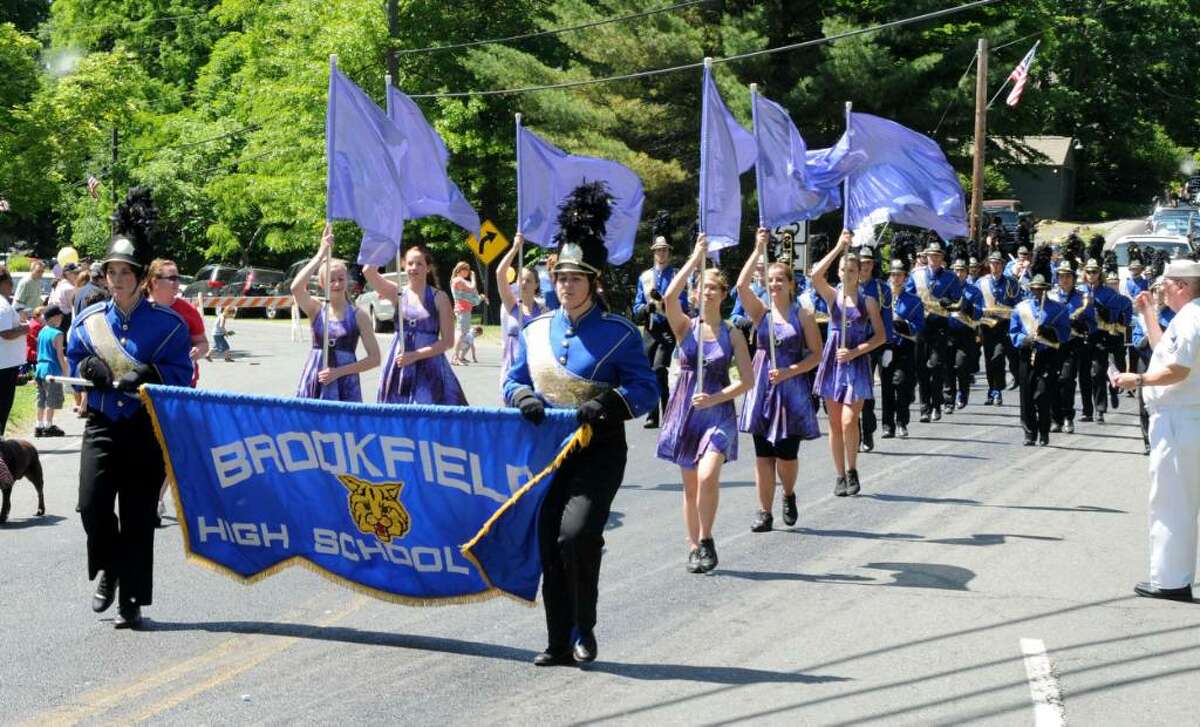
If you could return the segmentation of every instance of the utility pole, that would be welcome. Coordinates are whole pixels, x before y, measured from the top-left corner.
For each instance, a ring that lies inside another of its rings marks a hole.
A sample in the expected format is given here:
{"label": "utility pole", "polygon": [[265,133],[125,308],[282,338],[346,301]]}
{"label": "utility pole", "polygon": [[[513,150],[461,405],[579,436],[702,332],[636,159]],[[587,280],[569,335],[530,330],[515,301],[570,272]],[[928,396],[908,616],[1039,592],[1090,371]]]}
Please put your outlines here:
{"label": "utility pole", "polygon": [[986,133],[988,42],[986,38],[979,38],[978,43],[975,124],[972,187],[970,218],[971,227],[969,237],[978,239],[981,232],[981,213],[984,190],[984,170]]}
{"label": "utility pole", "polygon": [[387,53],[387,71],[392,79],[399,80],[398,61],[394,46],[395,41],[399,36],[398,9],[398,0],[386,0],[389,41]]}
{"label": "utility pole", "polygon": [[[109,172],[109,176],[110,194],[113,206],[114,214],[118,203],[118,194],[116,180],[116,175],[118,159],[118,129],[114,124],[111,134],[111,162]],[[114,227],[115,223],[110,214],[110,236],[114,235]]]}

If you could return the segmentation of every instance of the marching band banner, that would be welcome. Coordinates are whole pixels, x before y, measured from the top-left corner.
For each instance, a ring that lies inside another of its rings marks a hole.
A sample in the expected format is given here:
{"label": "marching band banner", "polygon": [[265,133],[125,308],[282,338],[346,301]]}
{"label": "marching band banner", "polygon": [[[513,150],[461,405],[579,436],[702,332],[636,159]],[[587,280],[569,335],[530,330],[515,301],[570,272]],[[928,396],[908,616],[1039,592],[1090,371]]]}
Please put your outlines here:
{"label": "marching band banner", "polygon": [[374,405],[244,395],[176,387],[146,386],[141,390],[166,460],[188,557],[248,584],[299,563],[345,585],[383,599],[413,605],[434,605],[478,600],[504,594],[529,602],[535,600],[541,569],[537,543],[537,513],[554,470],[573,447],[586,446],[588,429],[576,430],[575,413],[547,411],[546,419],[536,428],[511,409]]}

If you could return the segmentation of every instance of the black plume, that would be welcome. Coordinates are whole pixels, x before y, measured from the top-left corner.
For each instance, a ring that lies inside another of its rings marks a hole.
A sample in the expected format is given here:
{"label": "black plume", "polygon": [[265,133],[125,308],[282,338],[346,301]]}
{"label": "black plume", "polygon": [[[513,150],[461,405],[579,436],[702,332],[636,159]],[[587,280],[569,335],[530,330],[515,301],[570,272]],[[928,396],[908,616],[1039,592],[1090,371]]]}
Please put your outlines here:
{"label": "black plume", "polygon": [[652,240],[660,236],[665,238],[668,244],[672,241],[670,232],[672,227],[670,215],[666,210],[659,210],[652,221],[651,226]]}
{"label": "black plume", "polygon": [[1104,258],[1104,249],[1106,241],[1103,235],[1095,234],[1088,240],[1087,253],[1087,259],[1099,262]]}
{"label": "black plume", "polygon": [[906,269],[911,270],[916,255],[918,242],[915,236],[906,231],[898,231],[892,238],[890,245],[890,260],[899,260],[903,262]]}
{"label": "black plume", "polygon": [[1038,247],[1033,257],[1033,261],[1030,268],[1030,272],[1031,276],[1042,275],[1044,280],[1049,284],[1052,279],[1051,269],[1052,255],[1049,244]]}
{"label": "black plume", "polygon": [[1102,263],[1104,272],[1106,276],[1110,273],[1117,273],[1119,268],[1117,256],[1115,250],[1108,250],[1103,253]]}
{"label": "black plume", "polygon": [[1084,255],[1084,240],[1073,232],[1066,238],[1062,248],[1063,258],[1071,262],[1073,269],[1077,268]]}
{"label": "black plume", "polygon": [[582,245],[590,241],[603,243],[606,231],[606,224],[611,215],[611,202],[613,198],[602,181],[584,183],[576,187],[568,196],[560,207],[558,218],[561,240]]}
{"label": "black plume", "polygon": [[1142,253],[1145,264],[1150,270],[1152,275],[1152,280],[1158,278],[1164,274],[1166,267],[1170,261],[1170,253],[1163,249],[1156,249],[1152,247],[1148,247]]}
{"label": "black plume", "polygon": [[972,242],[964,238],[959,238],[953,241],[952,254],[952,263],[961,260],[965,263],[968,263],[973,253],[974,246]]}
{"label": "black plume", "polygon": [[1136,242],[1130,242],[1126,248],[1130,263],[1136,260],[1144,265],[1146,262],[1145,257],[1140,247]]}
{"label": "black plume", "polygon": [[153,257],[153,249],[154,235],[159,213],[153,201],[150,190],[144,187],[134,187],[128,191],[126,198],[117,206],[112,215],[114,236],[125,236],[133,242],[138,259],[148,263]]}

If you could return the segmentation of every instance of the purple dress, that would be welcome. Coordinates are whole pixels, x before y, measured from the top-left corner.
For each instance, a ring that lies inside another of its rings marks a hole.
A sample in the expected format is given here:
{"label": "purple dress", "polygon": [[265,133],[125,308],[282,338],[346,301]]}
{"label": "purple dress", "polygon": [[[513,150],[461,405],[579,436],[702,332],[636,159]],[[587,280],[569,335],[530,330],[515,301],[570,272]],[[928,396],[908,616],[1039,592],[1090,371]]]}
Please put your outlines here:
{"label": "purple dress", "polygon": [[503,339],[500,383],[502,388],[519,346],[519,339],[521,330],[528,321],[544,312],[544,307],[535,301],[528,316],[521,312],[520,302],[518,300],[514,305],[513,309],[503,316],[502,327],[504,335]]}
{"label": "purple dress", "polygon": [[866,306],[867,297],[860,289],[854,306],[845,311],[841,286],[837,290],[837,300],[831,312],[828,337],[824,347],[822,361],[818,368],[814,385],[817,395],[845,404],[873,398],[873,386],[869,366],[869,356],[859,356],[844,365],[836,362],[836,350],[843,346],[841,339],[841,317],[846,316],[846,348],[852,348],[868,340],[870,324]]}
{"label": "purple dress", "polygon": [[[323,305],[311,324],[312,347],[302,372],[296,395],[302,398],[358,402],[362,401],[360,378],[357,373],[340,377],[329,385],[322,385],[317,378],[322,366],[322,345],[324,338],[324,319],[327,307]],[[347,305],[348,318],[329,321],[330,369],[355,363],[359,333],[354,306]]]}
{"label": "purple dress", "polygon": [[[709,451],[717,451],[723,454],[727,463],[736,460],[738,435],[736,412],[733,400],[702,410],[694,409],[691,401],[695,392],[696,380],[697,346],[699,323],[697,318],[679,345],[680,373],[667,405],[657,447],[657,457],[670,461],[686,469],[694,469],[703,455]],[[704,341],[705,359],[704,393],[715,394],[730,384],[729,368],[733,361],[733,348],[728,325],[722,323],[718,341]]]}
{"label": "purple dress", "polygon": [[[768,309],[758,324],[756,336],[759,343],[753,362],[754,386],[745,396],[739,423],[740,431],[763,437],[774,444],[786,438],[795,437],[805,440],[820,438],[821,434],[811,400],[811,371],[789,378],[777,385],[770,384],[768,377],[771,368],[767,326],[773,319],[773,313]],[[808,355],[799,315],[799,307],[794,305],[790,310],[787,322],[774,321],[776,366],[781,369],[799,362]]]}
{"label": "purple dress", "polygon": [[401,351],[400,344],[403,339],[403,351],[411,351],[431,345],[439,340],[439,317],[435,301],[436,290],[427,286],[419,306],[411,291],[404,289],[401,294],[402,304],[397,319],[402,329],[394,338],[391,348],[383,363],[378,398],[379,403],[446,405],[466,406],[467,402],[460,384],[444,354],[439,354],[403,367],[395,366],[395,358]]}

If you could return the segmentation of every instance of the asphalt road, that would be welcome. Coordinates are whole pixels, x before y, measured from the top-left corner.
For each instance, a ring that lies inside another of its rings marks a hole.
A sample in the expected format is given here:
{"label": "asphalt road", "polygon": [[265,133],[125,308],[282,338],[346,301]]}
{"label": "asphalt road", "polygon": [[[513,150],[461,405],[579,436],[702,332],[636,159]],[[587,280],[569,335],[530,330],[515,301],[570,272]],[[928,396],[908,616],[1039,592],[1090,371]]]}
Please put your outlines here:
{"label": "asphalt road", "polygon": [[[408,608],[370,599],[297,568],[248,587],[185,561],[173,519],[157,536],[156,593],[146,632],[114,631],[110,614],[91,613],[81,525],[74,511],[80,423],[66,419],[67,439],[42,441],[49,512],[35,519],[32,487],[18,482],[11,522],[0,529],[0,723],[148,723],[175,724],[343,722],[433,724],[619,722],[623,723],[992,724],[1052,724],[1059,715],[1076,724],[1195,724],[1192,698],[1200,681],[1200,607],[1137,599],[1130,588],[1146,575],[1146,463],[1130,399],[1103,425],[1081,424],[1075,435],[1053,435],[1050,448],[1023,448],[1014,391],[1003,407],[982,407],[978,388],[972,405],[934,424],[914,424],[910,440],[880,440],[877,452],[862,456],[863,497],[833,498],[833,475],[825,439],[802,446],[798,526],[761,535],[748,532],[755,509],[751,442],[741,441],[741,458],[725,467],[716,540],[722,563],[710,576],[686,574],[678,470],[653,458],[654,435],[631,422],[628,476],[614,504],[601,587],[598,662],[590,668],[535,669],[529,661],[545,644],[542,612],[504,599],[447,608]],[[287,324],[237,321],[236,362],[205,364],[201,384],[248,392],[291,394],[308,342],[291,342]],[[472,403],[495,403],[498,347],[484,340],[478,365],[458,369]]]}

